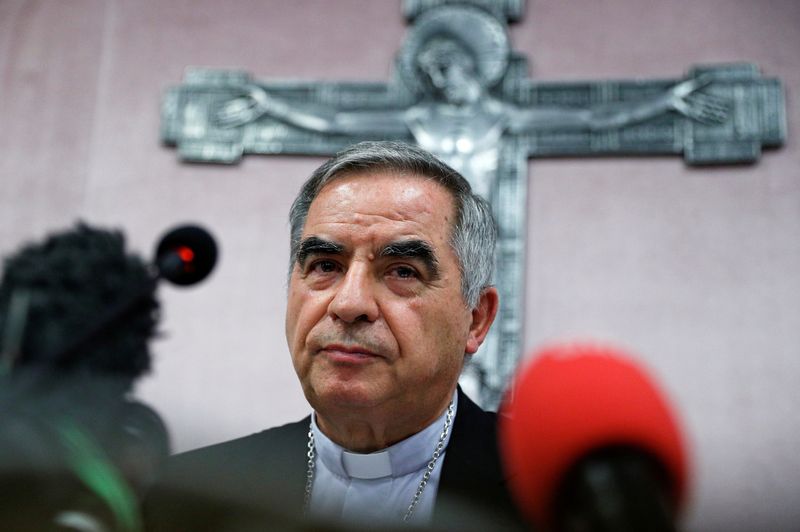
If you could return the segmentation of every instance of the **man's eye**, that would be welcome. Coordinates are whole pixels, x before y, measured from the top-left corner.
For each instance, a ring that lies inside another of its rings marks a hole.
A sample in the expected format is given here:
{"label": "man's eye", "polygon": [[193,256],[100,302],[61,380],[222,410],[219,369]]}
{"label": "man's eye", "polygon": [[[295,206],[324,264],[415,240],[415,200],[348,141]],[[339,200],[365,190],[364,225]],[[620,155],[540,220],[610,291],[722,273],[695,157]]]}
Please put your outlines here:
{"label": "man's eye", "polygon": [[390,275],[402,279],[414,279],[418,277],[417,271],[413,268],[406,266],[396,266],[389,271]]}
{"label": "man's eye", "polygon": [[329,260],[320,260],[311,264],[309,270],[310,272],[325,273],[332,273],[337,271],[338,267],[337,263],[333,261]]}

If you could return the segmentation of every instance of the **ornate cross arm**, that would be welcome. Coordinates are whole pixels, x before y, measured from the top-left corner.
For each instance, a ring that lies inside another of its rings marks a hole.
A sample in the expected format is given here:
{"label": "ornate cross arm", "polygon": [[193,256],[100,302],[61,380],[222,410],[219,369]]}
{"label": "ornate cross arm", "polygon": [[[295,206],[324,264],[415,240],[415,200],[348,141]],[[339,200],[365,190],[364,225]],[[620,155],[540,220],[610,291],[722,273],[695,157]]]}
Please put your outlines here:
{"label": "ornate cross arm", "polygon": [[393,133],[398,134],[405,133],[407,129],[404,124],[402,110],[386,109],[355,111],[340,110],[309,102],[299,102],[291,103],[269,93],[267,89],[257,84],[248,84],[240,88],[242,95],[223,102],[212,112],[211,121],[220,127],[227,128],[242,126],[264,117],[270,117],[300,128],[315,132],[327,134],[365,134],[369,135]]}
{"label": "ornate cross arm", "polygon": [[536,119],[548,122],[550,126],[522,127],[519,117],[515,125],[528,138],[531,156],[542,156],[628,154],[683,154],[689,164],[712,164],[752,162],[759,158],[763,146],[772,147],[781,145],[785,136],[785,116],[783,91],[779,80],[762,78],[753,64],[694,67],[686,80],[637,82],[629,81],[576,84],[531,84],[525,93],[526,107],[543,115]]}
{"label": "ornate cross arm", "polygon": [[711,76],[703,76],[678,83],[659,93],[637,100],[600,103],[586,107],[573,107],[539,106],[531,108],[520,108],[512,105],[509,114],[509,131],[513,133],[527,133],[548,130],[598,130],[618,128],[646,121],[670,111],[674,111],[699,122],[707,124],[717,124],[725,121],[729,113],[729,103],[722,98],[697,91],[713,82]]}
{"label": "ornate cross arm", "polygon": [[406,128],[396,126],[402,113],[402,95],[385,84],[334,82],[323,83],[307,82],[287,82],[255,83],[247,72],[224,70],[188,69],[185,78],[185,84],[170,88],[163,97],[161,137],[164,144],[177,146],[181,160],[195,162],[235,163],[246,153],[272,154],[277,153],[329,155],[352,143],[377,137],[411,140]]}

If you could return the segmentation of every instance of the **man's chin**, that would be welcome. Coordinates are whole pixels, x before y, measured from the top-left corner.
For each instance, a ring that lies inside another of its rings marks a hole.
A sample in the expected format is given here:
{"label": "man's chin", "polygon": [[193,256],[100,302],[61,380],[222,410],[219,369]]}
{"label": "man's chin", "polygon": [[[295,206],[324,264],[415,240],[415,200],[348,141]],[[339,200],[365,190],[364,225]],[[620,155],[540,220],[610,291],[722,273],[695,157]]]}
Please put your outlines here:
{"label": "man's chin", "polygon": [[370,408],[380,403],[383,395],[380,390],[375,387],[374,383],[346,382],[330,383],[314,388],[307,398],[314,409],[319,412],[357,409],[362,408]]}

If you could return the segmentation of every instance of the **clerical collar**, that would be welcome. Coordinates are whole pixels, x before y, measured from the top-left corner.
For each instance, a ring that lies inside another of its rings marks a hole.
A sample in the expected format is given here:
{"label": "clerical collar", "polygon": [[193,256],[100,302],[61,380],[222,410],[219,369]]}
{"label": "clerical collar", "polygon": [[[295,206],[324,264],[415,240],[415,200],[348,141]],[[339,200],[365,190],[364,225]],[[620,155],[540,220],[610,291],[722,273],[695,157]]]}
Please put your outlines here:
{"label": "clerical collar", "polygon": [[[312,415],[312,428],[314,435],[317,457],[331,473],[345,478],[374,479],[389,477],[400,477],[423,469],[431,459],[431,454],[440,439],[447,411],[421,431],[383,450],[371,453],[357,453],[346,450],[325,436],[316,423],[316,414]],[[457,393],[453,394],[454,413],[457,408]],[[449,432],[445,441],[445,449],[450,437]]]}

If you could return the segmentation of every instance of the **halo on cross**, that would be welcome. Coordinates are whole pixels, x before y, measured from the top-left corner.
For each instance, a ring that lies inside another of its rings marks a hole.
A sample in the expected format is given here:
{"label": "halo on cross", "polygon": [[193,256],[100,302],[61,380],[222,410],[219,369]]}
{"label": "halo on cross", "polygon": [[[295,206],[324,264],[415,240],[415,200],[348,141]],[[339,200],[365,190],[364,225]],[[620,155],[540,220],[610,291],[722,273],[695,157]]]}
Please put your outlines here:
{"label": "halo on cross", "polygon": [[450,41],[473,58],[475,71],[481,84],[488,89],[501,80],[508,67],[510,44],[505,23],[480,8],[461,5],[447,5],[431,9],[420,15],[410,30],[403,47],[398,54],[396,62],[399,75],[410,91],[417,96],[432,91],[432,86],[418,64],[419,55],[424,52],[432,41]]}

